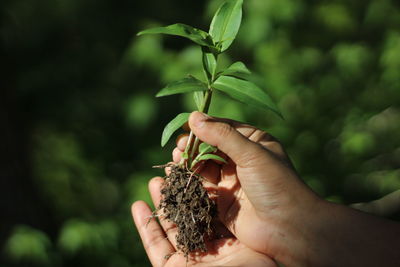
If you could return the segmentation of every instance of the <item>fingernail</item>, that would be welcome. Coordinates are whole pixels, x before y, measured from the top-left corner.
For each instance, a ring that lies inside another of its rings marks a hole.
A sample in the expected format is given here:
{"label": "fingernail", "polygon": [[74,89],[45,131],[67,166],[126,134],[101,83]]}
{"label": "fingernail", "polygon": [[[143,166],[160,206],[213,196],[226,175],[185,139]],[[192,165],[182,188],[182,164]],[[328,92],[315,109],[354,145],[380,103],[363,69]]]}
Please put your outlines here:
{"label": "fingernail", "polygon": [[204,114],[200,112],[196,112],[196,115],[194,119],[193,126],[197,128],[201,128],[205,125],[205,121],[206,121],[208,117]]}

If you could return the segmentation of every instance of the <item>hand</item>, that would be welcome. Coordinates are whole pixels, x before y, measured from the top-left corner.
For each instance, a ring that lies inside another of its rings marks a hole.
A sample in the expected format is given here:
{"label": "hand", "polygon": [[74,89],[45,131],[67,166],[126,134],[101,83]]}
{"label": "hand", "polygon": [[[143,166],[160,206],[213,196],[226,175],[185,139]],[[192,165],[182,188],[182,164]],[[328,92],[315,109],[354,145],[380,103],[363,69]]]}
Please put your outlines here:
{"label": "hand", "polygon": [[[201,140],[216,147],[227,156],[228,164],[222,165],[209,161],[202,172],[203,176],[216,187],[218,194],[217,202],[220,220],[241,243],[256,251],[266,254],[287,266],[400,266],[400,258],[398,242],[400,235],[400,224],[359,212],[345,206],[330,203],[318,197],[299,179],[281,145],[272,136],[254,127],[229,120],[212,118],[196,111],[190,116],[189,125],[195,135]],[[181,137],[173,154],[174,161],[179,161],[183,149],[187,141],[187,137]]]}
{"label": "hand", "polygon": [[[142,201],[137,201],[132,206],[132,212],[135,224],[138,230],[147,254],[153,266],[166,266],[177,267],[184,266],[203,266],[207,267],[214,266],[251,266],[276,267],[276,264],[267,256],[257,252],[251,249],[232,236],[214,240],[207,245],[209,251],[192,259],[191,256],[187,265],[186,259],[182,253],[177,252],[175,239],[176,229],[174,225],[164,220],[160,219],[161,227],[155,219],[150,220],[152,213],[148,205]],[[160,189],[163,179],[158,177],[151,179],[149,185],[149,189],[154,205],[158,206],[161,198]]]}
{"label": "hand", "polygon": [[[229,120],[212,118],[195,111],[189,119],[189,126],[199,139],[218,148],[226,157],[228,164],[221,165],[209,160],[201,171],[201,175],[207,180],[205,186],[217,191],[217,201],[220,222],[230,231],[224,234],[224,228],[216,232],[225,236],[210,243],[210,253],[200,256],[194,264],[200,266],[221,265],[276,266],[265,254],[287,266],[400,266],[400,256],[397,243],[400,237],[400,228],[399,224],[363,213],[344,206],[327,202],[315,195],[298,177],[281,145],[272,136],[251,126]],[[136,202],[131,210],[150,259],[155,266],[185,264],[185,258],[176,252],[169,260],[163,259],[164,255],[174,252],[175,228],[161,220],[162,228],[153,220],[147,228],[143,227],[151,213],[147,205],[142,202]],[[161,178],[157,178],[150,183],[150,190],[155,206],[159,203]],[[184,136],[178,139],[177,146],[173,153],[174,161],[178,163],[188,138]],[[168,234],[168,239],[164,238],[164,233]]]}
{"label": "hand", "polygon": [[[287,227],[296,218],[301,218],[313,213],[314,207],[318,205],[320,199],[299,179],[280,143],[270,135],[256,128],[230,120],[212,118],[196,111],[190,117],[189,126],[197,137],[201,140],[216,147],[226,155],[229,163],[223,166],[209,160],[201,173],[209,183],[207,187],[215,187],[218,193],[217,201],[219,218],[222,222],[238,240],[253,250],[278,258],[283,254],[285,263],[296,259],[286,259],[290,255],[283,248],[287,247],[287,242],[291,242],[291,247],[296,244],[297,240],[286,240],[287,236],[291,235],[291,231],[298,231]],[[178,162],[187,142],[187,136],[183,136],[177,140],[177,147],[173,153],[174,162]]]}

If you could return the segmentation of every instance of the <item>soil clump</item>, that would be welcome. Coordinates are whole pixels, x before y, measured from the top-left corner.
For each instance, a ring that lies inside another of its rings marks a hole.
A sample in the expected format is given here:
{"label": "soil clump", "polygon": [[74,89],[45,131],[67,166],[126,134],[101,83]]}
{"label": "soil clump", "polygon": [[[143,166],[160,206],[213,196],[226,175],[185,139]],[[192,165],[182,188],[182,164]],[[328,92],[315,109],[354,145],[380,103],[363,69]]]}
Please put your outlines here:
{"label": "soil clump", "polygon": [[209,197],[207,190],[203,186],[202,181],[202,177],[198,174],[190,171],[177,165],[168,165],[171,169],[170,174],[166,176],[161,189],[162,198],[158,210],[162,212],[161,217],[170,221],[177,225],[178,232],[176,238],[178,249],[183,252],[186,257],[193,252],[207,252],[206,240],[211,239],[213,231],[211,223],[213,218],[217,215],[216,203]]}

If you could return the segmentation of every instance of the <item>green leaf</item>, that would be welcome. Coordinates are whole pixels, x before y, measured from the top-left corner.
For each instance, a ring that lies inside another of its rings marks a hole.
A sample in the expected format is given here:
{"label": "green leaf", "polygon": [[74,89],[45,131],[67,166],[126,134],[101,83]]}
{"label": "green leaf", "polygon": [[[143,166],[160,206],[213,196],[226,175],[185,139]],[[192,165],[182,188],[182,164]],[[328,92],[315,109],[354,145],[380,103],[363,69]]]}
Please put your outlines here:
{"label": "green leaf", "polygon": [[220,47],[220,52],[224,51],[229,47],[236,37],[241,23],[242,15],[242,8],[243,0],[226,0],[221,6],[215,14],[211,23],[209,32],[212,37],[215,44]]}
{"label": "green leaf", "polygon": [[190,115],[190,113],[182,113],[178,115],[166,125],[162,134],[161,142],[161,146],[164,147],[165,145],[176,130],[177,130],[181,127],[187,122]]}
{"label": "green leaf", "polygon": [[232,76],[243,74],[251,74],[250,70],[247,68],[243,62],[238,61],[238,62],[233,63],[233,64],[223,71],[222,71],[221,75]]}
{"label": "green leaf", "polygon": [[217,62],[216,57],[213,53],[209,51],[209,49],[203,47],[202,52],[202,58],[203,68],[209,81],[212,81],[213,77],[214,78],[217,66]]}
{"label": "green leaf", "polygon": [[194,98],[194,100],[199,111],[202,107],[202,106],[204,99],[204,92],[202,91],[196,91],[193,96]]}
{"label": "green leaf", "polygon": [[227,163],[226,160],[219,156],[214,154],[205,154],[197,158],[198,163],[199,161],[212,159],[220,161],[224,163]]}
{"label": "green leaf", "polygon": [[269,96],[269,95],[256,85],[254,83],[240,79],[235,77],[226,76],[222,76],[217,79],[212,87],[223,92],[227,94],[233,98],[239,101],[252,106],[264,109],[268,109],[273,111],[281,117],[283,117],[275,104]]}
{"label": "green leaf", "polygon": [[142,31],[137,34],[138,36],[146,34],[163,34],[179,36],[189,39],[198,44],[202,46],[206,46],[213,47],[212,39],[208,33],[199,29],[193,27],[182,23],[173,24],[168,26],[152,28]]}
{"label": "green leaf", "polygon": [[168,96],[169,95],[184,93],[199,91],[204,91],[208,89],[206,84],[192,76],[190,76],[190,77],[182,79],[183,80],[176,81],[169,84],[167,86],[157,93],[156,97]]}
{"label": "green leaf", "polygon": [[199,145],[199,153],[202,154],[213,153],[217,151],[217,148],[204,142]]}

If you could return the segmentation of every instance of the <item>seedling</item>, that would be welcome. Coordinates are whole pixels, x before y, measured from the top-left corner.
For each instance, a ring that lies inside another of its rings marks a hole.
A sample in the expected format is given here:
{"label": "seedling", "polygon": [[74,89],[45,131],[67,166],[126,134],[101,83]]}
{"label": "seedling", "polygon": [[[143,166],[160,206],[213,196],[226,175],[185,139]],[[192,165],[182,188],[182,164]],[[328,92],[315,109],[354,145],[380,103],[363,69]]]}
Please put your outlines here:
{"label": "seedling", "polygon": [[[213,93],[216,90],[224,93],[234,99],[251,106],[272,111],[281,116],[280,112],[269,96],[255,84],[244,78],[251,73],[243,62],[237,62],[225,69],[218,71],[218,56],[227,50],[235,39],[241,24],[243,0],[226,0],[219,8],[213,18],[208,33],[188,25],[179,23],[163,27],[152,28],[139,32],[138,35],[151,34],[163,34],[179,36],[189,39],[201,47],[202,55],[202,65],[205,79],[200,79],[191,75],[167,85],[155,96],[160,97],[176,94],[192,93],[199,112],[208,113]],[[212,232],[211,220],[216,214],[216,206],[202,185],[200,176],[196,170],[206,161],[211,159],[225,163],[223,158],[215,154],[217,148],[202,142],[191,132],[180,163],[175,165],[169,165],[171,172],[166,177],[161,191],[162,201],[156,211],[161,211],[164,218],[176,224],[178,229],[177,246],[187,257],[190,252],[199,251],[206,252],[205,239],[212,238]],[[161,146],[165,145],[176,130],[183,126],[188,120],[190,113],[181,113],[166,125],[161,137]]]}

